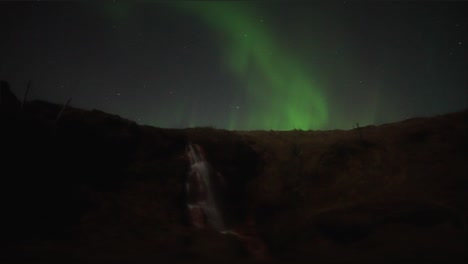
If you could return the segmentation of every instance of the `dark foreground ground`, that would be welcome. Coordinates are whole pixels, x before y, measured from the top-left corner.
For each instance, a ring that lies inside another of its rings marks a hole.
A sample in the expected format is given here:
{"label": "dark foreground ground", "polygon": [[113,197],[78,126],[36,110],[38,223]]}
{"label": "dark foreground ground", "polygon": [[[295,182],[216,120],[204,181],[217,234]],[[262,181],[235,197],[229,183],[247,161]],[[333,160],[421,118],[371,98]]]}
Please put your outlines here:
{"label": "dark foreground ground", "polygon": [[21,106],[12,95],[6,96],[6,90],[2,90],[1,105],[0,263],[243,263],[256,261],[237,239],[209,230],[198,230],[190,226],[186,209],[185,182],[190,167],[185,153],[188,142],[200,143],[214,168],[224,175],[227,181],[226,200],[230,222],[242,228],[248,222],[268,248],[269,263],[468,263],[468,111],[429,118],[417,118],[397,123],[344,131],[271,131],[237,132],[205,128],[177,130],[141,126],[119,117],[101,112],[67,108],[57,122],[61,106],[37,101]]}

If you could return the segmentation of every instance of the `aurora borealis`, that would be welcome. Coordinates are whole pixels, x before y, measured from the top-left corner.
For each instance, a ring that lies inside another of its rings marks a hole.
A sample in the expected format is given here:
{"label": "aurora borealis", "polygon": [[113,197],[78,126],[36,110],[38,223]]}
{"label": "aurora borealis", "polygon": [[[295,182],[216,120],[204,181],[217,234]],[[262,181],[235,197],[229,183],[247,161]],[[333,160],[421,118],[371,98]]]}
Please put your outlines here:
{"label": "aurora borealis", "polygon": [[10,81],[16,94],[22,94],[29,79],[33,82],[31,97],[61,103],[73,96],[72,106],[90,109],[98,109],[153,126],[178,128],[204,126],[237,130],[350,129],[357,121],[362,125],[389,123],[412,117],[440,114],[464,109],[468,105],[466,48],[468,27],[464,18],[467,4],[460,2],[441,3],[332,1],[300,2],[229,1],[137,2],[110,1],[97,4],[73,2],[1,2],[0,8],[9,12],[1,18],[0,28],[5,37],[1,44],[0,78]]}
{"label": "aurora borealis", "polygon": [[313,85],[310,77],[303,69],[298,61],[275,46],[274,39],[270,36],[266,21],[247,8],[249,3],[223,2],[196,2],[191,4],[185,3],[181,4],[182,8],[193,12],[201,17],[206,23],[219,32],[221,38],[225,38],[223,45],[223,59],[234,74],[244,81],[249,112],[242,114],[238,111],[233,111],[228,118],[227,129],[256,129],[260,128],[277,130],[300,129],[318,129],[323,127],[327,120],[327,108],[325,99],[317,87]]}

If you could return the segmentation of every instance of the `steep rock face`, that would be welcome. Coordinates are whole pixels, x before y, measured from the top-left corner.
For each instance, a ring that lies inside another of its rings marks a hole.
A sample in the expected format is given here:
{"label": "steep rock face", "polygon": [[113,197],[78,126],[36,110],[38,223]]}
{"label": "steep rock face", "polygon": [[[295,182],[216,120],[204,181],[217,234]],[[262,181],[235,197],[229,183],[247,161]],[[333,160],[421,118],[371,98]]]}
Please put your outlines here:
{"label": "steep rock face", "polygon": [[[36,101],[25,104],[20,113],[2,109],[2,179],[0,203],[2,209],[1,242],[2,259],[19,262],[60,262],[73,260],[78,263],[159,261],[163,260],[212,263],[221,261],[235,263],[252,260],[242,241],[210,230],[197,230],[190,226],[187,215],[185,184],[189,171],[189,163],[185,153],[187,144],[196,143],[203,147],[208,162],[227,179],[226,206],[232,226],[258,235],[268,248],[272,262],[348,262],[401,262],[407,260],[456,261],[466,256],[468,205],[468,136],[468,111],[431,118],[420,118],[393,124],[361,128],[362,139],[357,131],[257,131],[245,132],[199,128],[179,130],[139,126],[133,122],[95,110],[87,111],[68,107],[57,122],[56,117],[62,106]],[[13,96],[9,99],[16,108],[20,104]]]}

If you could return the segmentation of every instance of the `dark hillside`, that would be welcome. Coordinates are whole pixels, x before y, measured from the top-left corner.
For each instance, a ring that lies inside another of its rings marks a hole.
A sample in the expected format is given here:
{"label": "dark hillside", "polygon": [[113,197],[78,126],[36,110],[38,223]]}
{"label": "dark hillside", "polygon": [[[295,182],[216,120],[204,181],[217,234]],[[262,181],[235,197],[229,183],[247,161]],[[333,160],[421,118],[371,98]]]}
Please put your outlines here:
{"label": "dark hillside", "polygon": [[238,228],[254,228],[267,247],[272,263],[399,263],[412,261],[436,263],[465,263],[468,255],[468,111],[427,118],[417,118],[397,123],[359,128],[347,131],[229,131],[210,128],[178,129],[164,129],[145,126],[97,110],[89,111],[68,107],[57,121],[62,106],[39,101],[29,102],[23,106],[9,90],[6,83],[2,83],[1,112],[1,194],[0,259],[2,263],[114,263],[178,262],[205,263],[254,261],[240,241],[229,235],[223,235],[211,230],[198,230],[190,225],[187,214],[185,184],[190,167],[185,151],[187,144],[194,142],[202,146],[210,163],[226,180],[226,203],[229,225]]}

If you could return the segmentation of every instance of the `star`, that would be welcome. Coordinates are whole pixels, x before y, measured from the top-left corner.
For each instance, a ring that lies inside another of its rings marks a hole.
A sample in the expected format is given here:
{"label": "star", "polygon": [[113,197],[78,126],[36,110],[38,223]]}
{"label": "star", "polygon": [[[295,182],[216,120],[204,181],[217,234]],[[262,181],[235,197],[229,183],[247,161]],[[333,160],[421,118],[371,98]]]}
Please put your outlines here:
{"label": "star", "polygon": [[120,93],[117,93],[117,96],[120,96]]}

